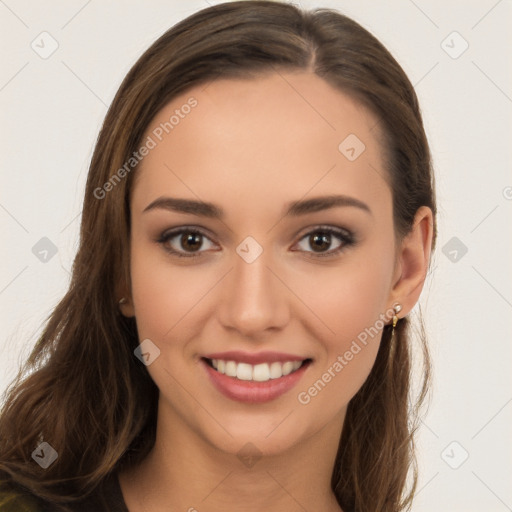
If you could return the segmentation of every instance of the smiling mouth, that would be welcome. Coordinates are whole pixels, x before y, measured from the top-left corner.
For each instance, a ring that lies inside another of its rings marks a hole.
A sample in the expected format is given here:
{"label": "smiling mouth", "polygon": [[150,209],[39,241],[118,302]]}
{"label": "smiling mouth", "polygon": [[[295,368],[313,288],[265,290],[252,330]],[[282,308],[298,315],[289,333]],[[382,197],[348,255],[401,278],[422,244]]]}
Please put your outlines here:
{"label": "smiling mouth", "polygon": [[237,380],[257,382],[265,382],[283,377],[291,374],[303,367],[310,364],[313,360],[309,358],[302,361],[291,361],[264,363],[253,365],[247,363],[237,362],[232,360],[212,359],[204,357],[202,359],[212,368],[217,372]]}

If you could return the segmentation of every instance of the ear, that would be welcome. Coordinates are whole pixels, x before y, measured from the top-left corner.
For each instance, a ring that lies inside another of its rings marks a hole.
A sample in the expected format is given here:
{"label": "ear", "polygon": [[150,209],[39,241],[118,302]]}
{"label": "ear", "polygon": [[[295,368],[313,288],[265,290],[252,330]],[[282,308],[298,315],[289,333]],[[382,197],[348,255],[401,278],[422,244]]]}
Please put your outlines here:
{"label": "ear", "polygon": [[126,317],[134,317],[135,313],[131,293],[126,286],[120,287],[116,294],[118,298],[118,306],[122,314]]}
{"label": "ear", "polygon": [[133,304],[131,298],[125,297],[124,297],[127,301],[123,303],[119,303],[119,307],[122,314],[126,317],[135,317],[135,314]]}
{"label": "ear", "polygon": [[431,253],[433,234],[433,217],[432,210],[426,206],[421,206],[416,213],[411,230],[403,239],[397,252],[396,266],[393,278],[393,285],[388,306],[390,308],[396,303],[400,303],[403,307],[398,317],[404,317],[411,311],[419,299],[426,277]]}

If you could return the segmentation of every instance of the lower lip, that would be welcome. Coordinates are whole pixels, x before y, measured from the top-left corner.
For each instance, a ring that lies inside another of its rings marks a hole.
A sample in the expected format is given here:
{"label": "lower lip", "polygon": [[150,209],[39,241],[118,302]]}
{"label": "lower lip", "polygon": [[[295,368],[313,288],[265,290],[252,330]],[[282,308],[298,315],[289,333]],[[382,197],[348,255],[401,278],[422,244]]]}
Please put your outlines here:
{"label": "lower lip", "polygon": [[296,385],[310,365],[310,361],[306,362],[297,370],[288,375],[275,379],[264,382],[246,381],[231,377],[214,370],[206,361],[200,360],[205,368],[212,383],[223,395],[233,400],[248,403],[264,403],[275,399],[292,389]]}

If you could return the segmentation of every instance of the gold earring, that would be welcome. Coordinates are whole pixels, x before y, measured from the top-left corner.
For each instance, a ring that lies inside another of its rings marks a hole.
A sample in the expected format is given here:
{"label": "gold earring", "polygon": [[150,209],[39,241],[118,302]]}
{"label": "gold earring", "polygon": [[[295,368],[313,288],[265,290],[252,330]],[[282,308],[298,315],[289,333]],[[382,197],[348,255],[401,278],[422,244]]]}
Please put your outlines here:
{"label": "gold earring", "polygon": [[399,319],[397,315],[402,309],[402,308],[401,304],[397,303],[393,306],[394,315],[392,319],[392,331],[391,336],[393,340],[393,338],[395,334],[395,328]]}
{"label": "gold earring", "polygon": [[125,304],[127,301],[127,299],[123,297],[123,299],[122,297],[119,301],[119,304]]}

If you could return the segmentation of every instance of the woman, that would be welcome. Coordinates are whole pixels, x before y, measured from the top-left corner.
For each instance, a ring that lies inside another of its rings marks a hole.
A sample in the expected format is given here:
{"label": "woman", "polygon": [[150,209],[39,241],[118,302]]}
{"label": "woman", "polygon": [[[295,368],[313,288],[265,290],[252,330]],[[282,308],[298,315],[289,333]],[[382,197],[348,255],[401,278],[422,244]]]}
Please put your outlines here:
{"label": "woman", "polygon": [[[5,489],[3,510],[199,510],[306,510],[394,512],[411,507],[416,477],[413,438],[418,409],[427,391],[429,364],[424,332],[419,331],[425,363],[421,391],[414,405],[408,402],[411,375],[409,314],[420,297],[436,236],[436,205],[429,150],[415,92],[400,66],[375,38],[355,22],[333,10],[303,11],[290,4],[245,0],[206,8],[174,26],[154,43],[127,74],[107,114],[91,161],[83,207],[80,242],[69,291],[54,311],[19,380],[8,395],[0,420],[0,467]],[[409,470],[413,477],[413,487],[405,488]]]}

